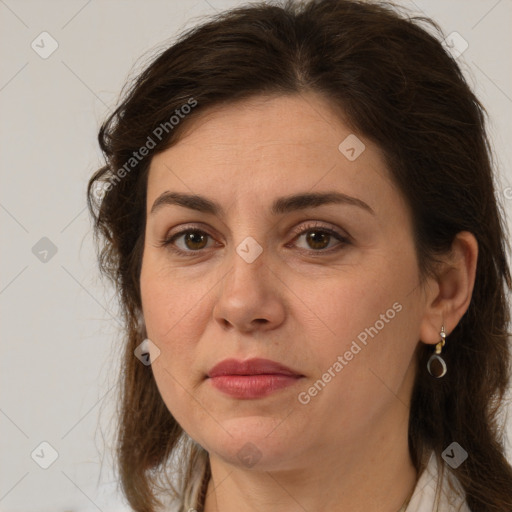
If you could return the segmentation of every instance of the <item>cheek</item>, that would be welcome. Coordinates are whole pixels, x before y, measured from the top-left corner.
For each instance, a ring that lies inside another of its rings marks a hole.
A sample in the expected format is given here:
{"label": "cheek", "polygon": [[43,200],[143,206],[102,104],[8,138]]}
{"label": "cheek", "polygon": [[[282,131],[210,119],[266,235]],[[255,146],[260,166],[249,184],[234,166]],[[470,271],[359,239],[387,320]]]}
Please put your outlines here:
{"label": "cheek", "polygon": [[[414,341],[408,323],[406,305],[397,302],[388,304],[386,296],[382,302],[374,297],[361,308],[356,303],[346,302],[346,309],[331,316],[331,330],[336,333],[316,342],[307,357],[314,362],[315,369],[299,391],[297,408],[306,416],[303,422],[308,423],[308,418],[330,418],[323,428],[325,439],[338,439],[341,433],[349,439],[360,434],[362,429],[379,421],[398,404],[397,397],[402,396],[402,388],[414,349]],[[407,404],[407,395],[399,399]]]}
{"label": "cheek", "polygon": [[153,337],[155,342],[165,345],[171,342],[183,347],[188,345],[183,338],[191,326],[190,318],[196,317],[201,310],[201,304],[205,291],[204,284],[196,281],[189,275],[180,276],[180,271],[175,269],[171,271],[157,262],[155,263],[149,260],[143,266],[141,274],[141,294],[144,316],[149,338]]}
{"label": "cheek", "polygon": [[294,283],[293,292],[299,299],[298,304],[303,312],[293,320],[301,324],[303,329],[311,334],[315,332],[318,339],[323,338],[322,347],[329,347],[336,352],[348,347],[351,341],[359,337],[364,343],[366,329],[376,327],[379,333],[395,328],[399,314],[398,310],[402,310],[406,303],[407,293],[410,289],[407,283],[414,282],[413,274],[407,276],[402,272],[403,279],[392,278],[392,272],[383,272],[366,268],[360,272],[345,272],[339,278],[321,279],[316,282],[304,279]]}
{"label": "cheek", "polygon": [[294,286],[294,293],[303,300],[308,314],[296,319],[301,326],[302,332],[307,333],[307,358],[315,363],[314,378],[334,383],[327,386],[333,393],[325,393],[326,402],[332,400],[345,407],[354,409],[354,397],[366,404],[371,403],[381,394],[391,396],[389,389],[397,392],[404,379],[419,338],[420,312],[417,289],[418,277],[413,253],[404,252],[401,259],[396,255],[384,258],[376,258],[373,264],[341,273],[338,279],[322,279],[320,285],[302,280]]}
{"label": "cheek", "polygon": [[148,338],[157,345],[160,352],[152,364],[153,375],[161,396],[168,409],[180,425],[184,425],[190,415],[196,417],[200,412],[192,413],[195,403],[191,398],[191,382],[197,382],[202,376],[197,368],[198,352],[198,341],[201,337],[201,331],[204,327],[204,319],[197,318],[202,312],[201,301],[204,291],[193,287],[187,286],[178,279],[170,279],[161,273],[152,275],[146,272],[141,275],[141,292],[145,324]]}
{"label": "cheek", "polygon": [[151,268],[143,268],[141,275],[141,291],[144,319],[148,338],[157,346],[160,351],[158,357],[152,364],[154,376],[162,397],[170,411],[175,414],[183,403],[189,402],[190,396],[187,392],[191,382],[197,382],[202,376],[197,368],[198,354],[198,341],[201,337],[206,319],[199,316],[206,314],[202,305],[206,299],[204,295],[205,290],[188,278],[186,282],[174,273],[172,277],[162,272],[153,272]]}

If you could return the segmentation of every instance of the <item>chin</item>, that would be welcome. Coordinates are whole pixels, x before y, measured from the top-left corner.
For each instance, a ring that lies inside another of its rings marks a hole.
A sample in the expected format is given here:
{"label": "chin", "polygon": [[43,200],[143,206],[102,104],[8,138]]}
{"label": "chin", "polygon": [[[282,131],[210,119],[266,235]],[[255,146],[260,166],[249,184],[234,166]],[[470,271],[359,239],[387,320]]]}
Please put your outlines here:
{"label": "chin", "polygon": [[[267,470],[285,469],[289,457],[293,457],[293,449],[300,445],[286,430],[280,430],[276,427],[282,420],[277,421],[273,418],[266,418],[258,416],[237,418],[219,422],[222,427],[216,424],[216,429],[205,429],[201,432],[209,432],[209,437],[203,437],[198,441],[210,454],[214,453],[228,463],[242,468],[266,471]],[[210,435],[215,432],[215,437]]]}

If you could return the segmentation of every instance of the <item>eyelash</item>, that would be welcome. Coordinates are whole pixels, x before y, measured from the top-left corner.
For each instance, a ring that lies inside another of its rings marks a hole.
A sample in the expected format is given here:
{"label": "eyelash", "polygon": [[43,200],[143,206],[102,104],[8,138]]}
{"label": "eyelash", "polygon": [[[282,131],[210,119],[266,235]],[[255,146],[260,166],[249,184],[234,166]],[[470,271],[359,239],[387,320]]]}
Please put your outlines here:
{"label": "eyelash", "polygon": [[[350,244],[350,237],[345,236],[334,230],[317,223],[301,226],[301,228],[294,230],[294,236],[293,241],[295,241],[301,236],[315,230],[320,233],[326,233],[340,242],[339,244],[329,249],[310,250],[304,249],[299,249],[300,251],[309,253],[315,255],[330,254],[339,250],[344,246]],[[193,257],[205,251],[205,249],[193,250],[184,251],[175,246],[173,242],[180,237],[188,233],[193,232],[206,235],[212,238],[210,234],[203,230],[193,227],[188,227],[174,234],[169,238],[161,239],[158,245],[160,247],[167,247],[175,253],[181,256],[189,257]]]}

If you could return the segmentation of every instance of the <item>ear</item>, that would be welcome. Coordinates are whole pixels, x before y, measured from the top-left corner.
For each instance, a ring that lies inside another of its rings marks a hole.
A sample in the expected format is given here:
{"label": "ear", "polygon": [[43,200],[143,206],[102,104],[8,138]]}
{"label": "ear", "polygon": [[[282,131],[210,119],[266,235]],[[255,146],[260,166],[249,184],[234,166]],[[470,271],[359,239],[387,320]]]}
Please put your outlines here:
{"label": "ear", "polygon": [[441,325],[444,325],[447,336],[451,333],[469,307],[474,286],[478,253],[478,244],[473,234],[466,231],[457,234],[453,242],[450,253],[445,256],[439,266],[435,278],[429,278],[425,291],[426,299],[425,310],[420,329],[420,339],[426,344],[437,344],[440,340]]}

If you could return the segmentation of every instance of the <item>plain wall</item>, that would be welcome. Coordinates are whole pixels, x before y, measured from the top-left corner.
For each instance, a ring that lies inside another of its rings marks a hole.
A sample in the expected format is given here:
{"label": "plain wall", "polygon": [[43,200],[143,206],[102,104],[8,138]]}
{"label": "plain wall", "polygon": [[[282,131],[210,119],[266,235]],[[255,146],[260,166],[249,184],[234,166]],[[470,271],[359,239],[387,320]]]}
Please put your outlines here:
{"label": "plain wall", "polygon": [[[116,477],[112,474],[110,449],[117,369],[114,363],[121,350],[117,336],[118,318],[113,290],[99,280],[85,198],[86,181],[101,162],[96,137],[100,122],[114,105],[129,73],[138,70],[145,59],[184,28],[194,25],[197,18],[243,2],[212,0],[183,1],[83,0],[64,1],[6,0],[0,2],[0,105],[1,175],[0,214],[2,234],[2,272],[0,282],[0,302],[2,314],[2,356],[0,360],[0,451],[0,510],[6,512],[127,511],[116,491]],[[512,75],[510,66],[512,3],[507,0],[419,0],[400,3],[437,20],[447,35],[456,31],[468,42],[468,48],[459,59],[470,81],[490,115],[490,130],[499,169],[497,188],[511,226],[512,212],[511,136],[512,130]],[[51,449],[39,443],[46,441],[58,452],[58,459],[47,469],[42,469],[31,456],[49,461]],[[57,50],[45,60],[39,55],[52,49],[49,36],[38,36],[45,30],[58,42]],[[38,45],[38,54],[30,45]]]}

